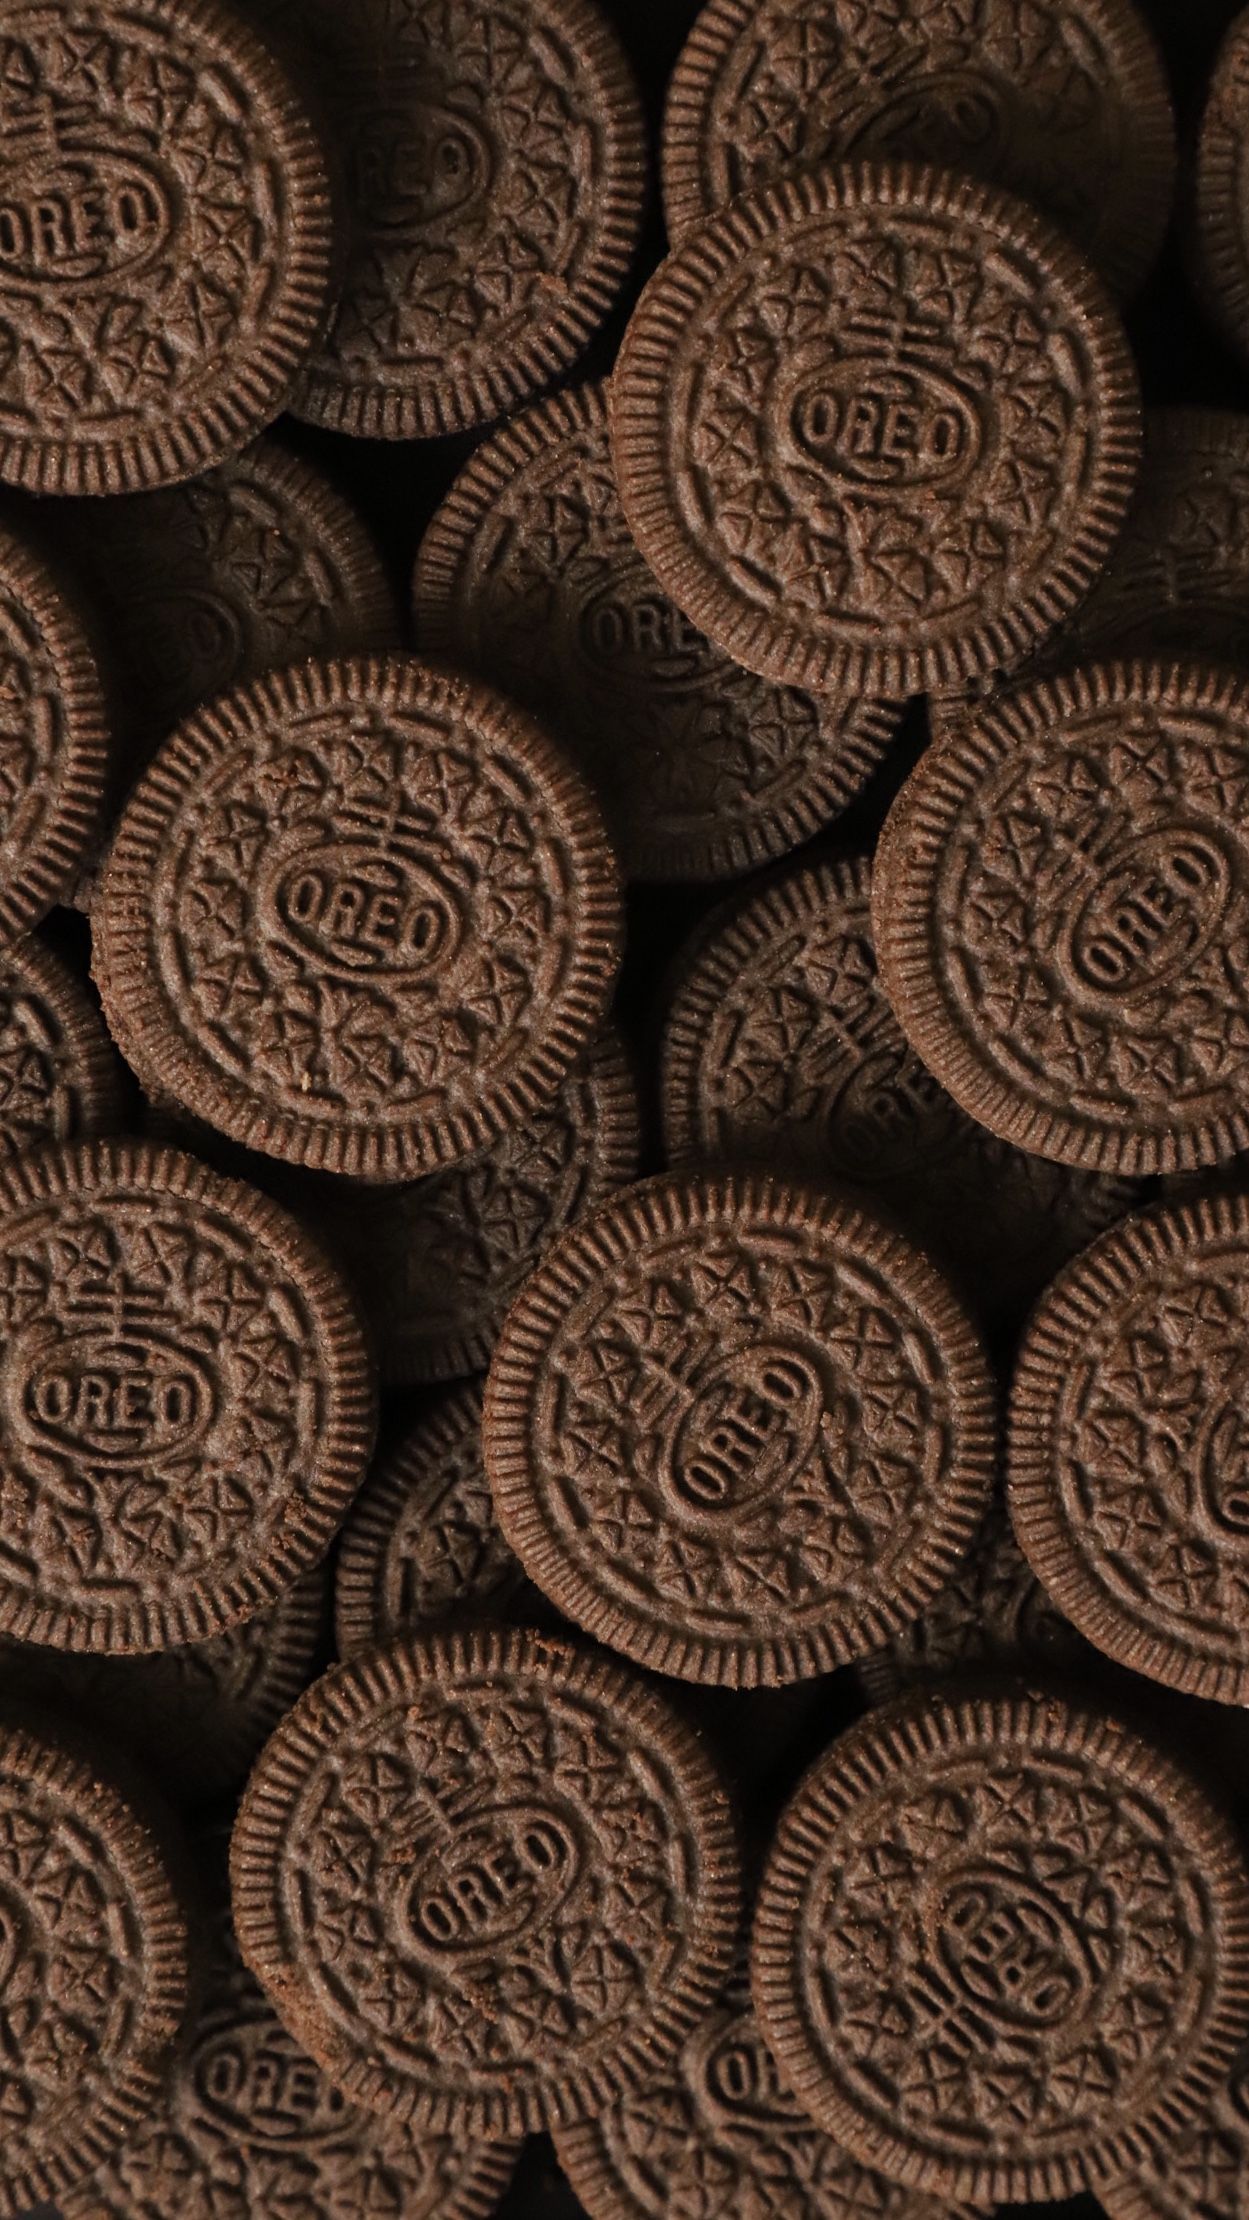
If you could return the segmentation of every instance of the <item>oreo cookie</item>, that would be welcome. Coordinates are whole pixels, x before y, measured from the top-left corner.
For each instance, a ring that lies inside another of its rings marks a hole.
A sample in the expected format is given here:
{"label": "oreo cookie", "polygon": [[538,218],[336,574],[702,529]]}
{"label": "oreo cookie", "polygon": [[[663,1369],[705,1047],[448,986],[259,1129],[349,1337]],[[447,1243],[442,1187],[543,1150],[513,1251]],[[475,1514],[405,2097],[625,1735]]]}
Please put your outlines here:
{"label": "oreo cookie", "polygon": [[1099,2185],[1098,2197],[1109,2220],[1190,2220],[1204,2212],[1220,2215],[1220,2220],[1245,2220],[1249,2213],[1249,2043],[1238,2052],[1224,2080],[1208,2100],[1203,2116],[1183,2129],[1139,2171]]}
{"label": "oreo cookie", "polygon": [[1193,272],[1204,303],[1223,335],[1243,358],[1249,347],[1249,218],[1245,213],[1244,174],[1249,151],[1249,8],[1236,15],[1227,31],[1209,84],[1200,125],[1193,181],[1190,238]]}
{"label": "oreo cookie", "polygon": [[0,1161],[34,1147],[95,1136],[119,1124],[129,1101],[123,1072],[94,1000],[72,969],[39,940],[31,936],[0,958]]}

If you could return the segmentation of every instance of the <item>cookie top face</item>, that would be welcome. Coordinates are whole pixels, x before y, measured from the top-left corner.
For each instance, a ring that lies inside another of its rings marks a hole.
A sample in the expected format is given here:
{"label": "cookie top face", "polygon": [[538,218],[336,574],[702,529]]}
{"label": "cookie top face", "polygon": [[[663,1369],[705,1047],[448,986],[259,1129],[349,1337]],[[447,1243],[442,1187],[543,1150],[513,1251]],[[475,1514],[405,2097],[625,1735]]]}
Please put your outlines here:
{"label": "cookie top face", "polygon": [[41,1644],[11,1642],[0,1645],[0,1699],[46,1705],[92,1725],[141,1760],[145,1773],[169,1800],[183,1807],[198,1807],[237,1790],[266,1737],[311,1679],[322,1628],[325,1575],[319,1567],[290,1586],[275,1603],[211,1639],[134,1657],[54,1650]]}
{"label": "cookie top face", "polygon": [[930,162],[1007,187],[1047,215],[1100,270],[1114,291],[1129,292],[1145,277],[1163,241],[1174,181],[1175,150],[1170,98],[1160,57],[1135,8],[1119,0],[946,0],[906,0],[887,9],[864,8],[854,0],[709,0],[696,22],[671,80],[663,129],[664,208],[673,237],[734,198],[825,161],[907,159]]}
{"label": "cookie top face", "polygon": [[222,2220],[272,2220],[289,2212],[304,2220],[456,2220],[485,2220],[505,2188],[516,2158],[515,2146],[477,2142],[457,2135],[419,2134],[365,2110],[341,2094],[287,2032],[259,1985],[240,1962],[223,1911],[202,2004],[147,2117],[90,2180],[61,2198],[61,2220]]}
{"label": "cookie top face", "polygon": [[1228,2074],[1205,2103],[1204,2116],[1178,2132],[1165,2150],[1156,2151],[1141,2170],[1098,2185],[1098,2200],[1110,2220],[1193,2220],[1202,2213],[1218,2214],[1221,2220],[1249,2220],[1249,2047],[1239,2050]]}
{"label": "cookie top face", "polygon": [[619,2097],[597,2116],[556,2130],[558,2160],[592,2220],[705,2220],[710,2209],[736,2215],[774,2215],[793,2220],[954,2220],[950,2208],[865,2169],[815,2125],[786,2090],[758,2024],[745,1978],[737,1978],[693,2031],[663,2077]]}
{"label": "cookie top face", "polygon": [[741,1686],[811,1677],[875,1647],[936,1594],[970,1542],[987,1501],[993,1459],[993,1389],[979,1342],[947,1286],[919,1253],[856,1206],[771,1180],[690,1178],[642,1182],[572,1230],[527,1283],[507,1319],[489,1371],[483,1433],[487,1469],[504,1533],[533,1581],[578,1624],[647,1667],[695,1680]]}
{"label": "cookie top face", "polygon": [[294,405],[299,414],[334,431],[409,440],[462,430],[516,408],[569,366],[603,319],[628,271],[639,228],[646,176],[645,138],[639,99],[621,48],[603,14],[585,0],[355,0],[248,0],[253,18],[282,38],[314,84],[335,144],[344,150],[346,261],[338,313],[300,384]]}
{"label": "cookie top face", "polygon": [[99,674],[78,611],[41,562],[5,530],[0,530],[0,949],[23,938],[68,890],[96,835],[103,808],[108,766],[108,724]]}
{"label": "cookie top face", "polygon": [[662,1032],[661,1095],[665,1147],[677,1166],[753,1160],[802,1176],[845,1178],[877,1199],[964,1284],[969,1300],[992,1324],[1025,1308],[1065,1260],[1130,1205],[1135,1190],[1125,1181],[1071,1170],[1009,1146],[959,1109],[910,1047],[888,1004],[878,975],[870,912],[871,865],[857,859],[812,865],[778,876],[768,888],[707,921],[682,959]]}
{"label": "cookie top face", "polygon": [[1142,1214],[1115,1228],[1066,1270],[1042,1299],[1030,1324],[1013,1383],[1008,1462],[1012,1516],[1024,1550],[1060,1607],[1098,1647],[1134,1670],[1215,1702],[1249,1704],[1249,1290],[1249,1198],[1218,1195]]}
{"label": "cookie top face", "polygon": [[959,725],[929,751],[893,806],[877,851],[873,897],[876,945],[885,989],[911,1045],[964,1109],[1007,1140],[1065,1163],[1135,1175],[1215,1163],[1249,1142],[1249,983],[1242,944],[1249,913],[1249,686],[1200,665],[1096,665],[1017,692]]}
{"label": "cookie top face", "polygon": [[1172,1763],[1115,1722],[1045,1696],[916,1697],[875,1714],[834,1745],[806,1779],[780,1825],[764,1880],[755,1927],[752,1984],[765,2033],[799,2101],[857,2156],[933,2193],[983,2202],[1062,2198],[1146,2158],[1197,2116],[1249,2025],[1249,1880],[1229,1824]]}
{"label": "cookie top face", "polygon": [[874,770],[897,723],[897,706],[854,699],[836,703],[772,684],[737,665],[691,626],[639,556],[624,519],[611,461],[605,387],[594,386],[547,400],[478,449],[435,516],[418,555],[413,593],[420,646],[491,678],[550,725],[599,793],[623,868],[638,879],[694,881],[734,875],[787,851],[845,808]]}
{"label": "cookie top face", "polygon": [[304,663],[231,692],[178,730],[134,792],[109,855],[97,901],[97,965],[112,1032],[140,1077],[246,1146],[316,1168],[381,1180],[412,1178],[479,1151],[549,1098],[600,1025],[619,959],[619,894],[614,864],[591,795],[526,717],[487,690],[401,657]]}
{"label": "cookie top face", "polygon": [[331,275],[331,217],[324,161],[309,121],[268,49],[210,0],[18,0],[6,9],[0,63],[6,88],[0,142],[6,191],[0,213],[0,478],[39,493],[119,493],[168,483],[208,468],[278,414],[323,322]]}
{"label": "cookie top face", "polygon": [[0,2213],[8,2220],[86,2176],[134,2127],[157,2097],[160,2073],[177,2034],[187,1998],[188,1940],[185,1916],[150,1829],[112,1785],[82,1762],[11,1720],[0,1721],[0,2004],[6,2036],[0,2059],[0,2112],[5,2122],[0,2168]]}
{"label": "cookie top face", "polygon": [[318,472],[271,441],[261,440],[235,458],[191,482],[144,495],[56,504],[45,526],[74,565],[107,631],[118,697],[116,715],[124,759],[116,768],[128,784],[175,725],[207,700],[266,669],[310,656],[389,646],[396,636],[397,613],[381,561],[359,516]]}
{"label": "cookie top face", "polygon": [[322,1183],[312,1204],[313,1218],[360,1295],[385,1383],[411,1385],[445,1380],[485,1366],[510,1303],[551,1242],[573,1221],[636,1173],[640,1146],[637,1086],[618,1035],[609,1027],[568,1075],[557,1094],[473,1159],[403,1186],[371,1189]]}
{"label": "cookie top face", "polygon": [[627,331],[611,386],[613,456],[627,519],[642,554],[685,615],[745,666],[791,686],[893,697],[921,690],[956,691],[1018,662],[1064,617],[1099,571],[1128,506],[1138,460],[1139,408],[1134,370],[1120,324],[1098,282],[1061,238],[1016,200],[951,173],[866,164],[805,174],[732,205],[683,239],[646,288]]}
{"label": "cookie top face", "polygon": [[346,1656],[406,1633],[421,1631],[452,1614],[499,1612],[521,1582],[522,1572],[498,1525],[484,1464],[481,1441],[482,1390],[480,1382],[466,1382],[440,1398],[378,1459],[352,1509],[341,1538],[335,1575],[335,1625],[339,1655]]}
{"label": "cookie top face", "polygon": [[1198,140],[1194,185],[1194,212],[1191,243],[1194,275],[1205,304],[1227,339],[1243,356],[1249,348],[1249,139],[1249,12],[1248,8],[1235,18],[1226,36],[1210,82]]}
{"label": "cookie top face", "polygon": [[27,938],[0,959],[0,1162],[35,1146],[87,1137],[105,1130],[120,1119],[126,1098],[121,1067],[94,1001],[70,968],[35,938]]}
{"label": "cookie top face", "polygon": [[287,1215],[259,1194],[170,1151],[99,1141],[19,1159],[0,1173],[0,1488],[6,1506],[0,1632],[66,1649],[129,1652],[208,1638],[273,1600],[323,1556],[365,1469],[374,1427],[372,1382],[356,1312],[339,1278]]}
{"label": "cookie top face", "polygon": [[604,1661],[537,1634],[481,1631],[399,1643],[330,1672],[280,1725],[253,1773],[236,1826],[231,1854],[235,1925],[244,1956],[295,2033],[350,2098],[421,2128],[505,2137],[597,2108],[659,2066],[719,1991],[728,1970],[738,1918],[737,1860],[724,1796],[694,1736],[645,1685]]}

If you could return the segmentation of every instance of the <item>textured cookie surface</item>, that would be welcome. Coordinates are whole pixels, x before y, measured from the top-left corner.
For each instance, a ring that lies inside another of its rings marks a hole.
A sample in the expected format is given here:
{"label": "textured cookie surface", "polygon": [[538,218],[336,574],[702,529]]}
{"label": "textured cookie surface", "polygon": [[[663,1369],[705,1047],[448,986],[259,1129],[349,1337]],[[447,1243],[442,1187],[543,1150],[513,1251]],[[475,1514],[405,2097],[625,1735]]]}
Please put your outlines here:
{"label": "textured cookie surface", "polygon": [[726,1802],[699,1744],[649,1688],[607,1663],[535,1634],[481,1632],[399,1643],[329,1673],[290,1714],[263,1753],[245,1795],[232,1846],[233,1915],[243,1954],[289,2026],[349,2097],[420,2127],[504,2136],[594,2109],[659,2066],[718,1991],[728,1971],[737,1918],[737,1867]]}
{"label": "textured cookie surface", "polygon": [[63,590],[34,555],[6,531],[0,529],[0,947],[14,945],[67,892],[97,832],[104,801],[108,761],[108,728],[100,679],[80,617]]}
{"label": "textured cookie surface", "polygon": [[811,1772],[783,1818],[764,1879],[755,1929],[752,1984],[765,2032],[799,2101],[864,2161],[922,2188],[979,2202],[1063,2197],[1165,2147],[1201,2110],[1244,2036],[1249,2015],[1249,1879],[1229,1824],[1172,1763],[1114,1722],[1042,1696],[915,1698],[876,1714],[836,1744]]}
{"label": "textured cookie surface", "polygon": [[179,729],[133,794],[99,885],[96,962],[112,1031],[142,1079],[245,1145],[313,1167],[379,1179],[413,1177],[475,1153],[547,1100],[599,1027],[618,963],[619,901],[614,865],[592,797],[527,718],[489,691],[398,657],[303,663],[230,693]]}
{"label": "textured cookie surface", "polygon": [[504,1532],[534,1582],[580,1625],[648,1667],[697,1680],[744,1684],[805,1678],[864,1652],[922,1609],[959,1561],[986,1507],[993,1451],[993,1394],[980,1346],[949,1289],[919,1253],[860,1209],[793,1185],[745,1178],[656,1180],[626,1191],[567,1235],[517,1297],[491,1363],[483,1434],[488,1474]]}
{"label": "textured cookie surface", "polygon": [[866,164],[805,174],[731,205],[681,241],[644,291],[623,342],[612,385],[612,448],[627,519],[643,555],[683,613],[746,667],[796,687],[895,696],[919,690],[956,691],[1020,661],[1071,609],[1100,569],[1127,508],[1139,456],[1139,411],[1134,370],[1119,323],[1093,275],[1057,234],[1014,199],[948,172]]}
{"label": "textured cookie surface", "polygon": [[1226,36],[1209,88],[1200,128],[1195,166],[1192,250],[1195,275],[1206,305],[1227,337],[1242,356],[1249,350],[1249,33],[1249,9],[1236,16]]}
{"label": "textured cookie surface", "polygon": [[1239,2051],[1227,2076],[1206,2103],[1203,2117],[1185,2128],[1139,2172],[1099,2185],[1098,2196],[1109,2220],[1197,2220],[1197,2216],[1218,2215],[1218,2220],[1245,2220],[1249,2213],[1249,2048]]}
{"label": "textured cookie surface", "polygon": [[0,1161],[33,1147],[91,1136],[119,1122],[125,1101],[120,1065],[92,997],[70,968],[35,938],[27,938],[0,960]]}
{"label": "textured cookie surface", "polygon": [[6,192],[0,222],[0,477],[43,494],[135,491],[190,476],[238,448],[281,409],[324,316],[330,284],[331,222],[324,160],[308,120],[272,56],[213,0],[18,0],[5,11],[2,56],[5,95],[0,140]]}
{"label": "textured cookie surface", "polygon": [[690,625],[641,560],[625,524],[611,462],[605,387],[588,387],[548,401],[495,435],[470,461],[431,524],[418,556],[414,590],[419,645],[492,679],[550,724],[600,795],[623,867],[638,878],[696,880],[734,874],[783,853],[844,808],[874,770],[897,720],[895,706],[854,699],[836,703],[766,682],[734,663]]}
{"label": "textured cookie surface", "polygon": [[1197,666],[1097,665],[1018,692],[951,731],[912,774],[888,818],[874,865],[873,914],[883,983],[906,1035],[932,1072],[969,1113],[1013,1143],[1070,1164],[1130,1174],[1198,1167],[1225,1158],[1249,1141],[1249,980],[1244,933],[1249,914],[1249,691],[1239,679]]}
{"label": "textured cookie surface", "polygon": [[357,1314],[336,1274],[288,1217],[255,1191],[217,1177],[192,1159],[130,1143],[94,1142],[17,1160],[0,1174],[0,1489],[7,1541],[0,1578],[0,1630],[62,1648],[130,1652],[207,1638],[270,1602],[323,1555],[363,1474],[372,1439],[374,1398]]}

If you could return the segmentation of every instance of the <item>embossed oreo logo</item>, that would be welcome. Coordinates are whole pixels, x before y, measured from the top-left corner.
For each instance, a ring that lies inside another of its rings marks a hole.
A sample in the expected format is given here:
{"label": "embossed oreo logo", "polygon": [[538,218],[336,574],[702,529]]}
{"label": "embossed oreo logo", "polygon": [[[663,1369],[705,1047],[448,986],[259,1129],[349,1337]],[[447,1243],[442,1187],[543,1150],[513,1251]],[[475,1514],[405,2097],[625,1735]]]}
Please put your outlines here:
{"label": "embossed oreo logo", "polygon": [[869,357],[851,357],[808,372],[789,401],[789,430],[802,456],[825,472],[865,488],[911,490],[958,478],[974,465],[983,446],[979,418],[968,400],[952,382],[928,366],[904,365],[883,366]]}
{"label": "embossed oreo logo", "polygon": [[77,285],[134,273],[163,249],[173,227],[173,203],[155,169],[133,156],[86,150],[55,158],[45,172],[13,177],[0,200],[0,276],[36,285],[51,281]]}
{"label": "embossed oreo logo", "polygon": [[709,2120],[737,2127],[751,2127],[766,2132],[795,2130],[796,2108],[783,2091],[777,2067],[752,2017],[745,2015],[731,2021],[713,2020],[690,2047],[688,2071],[700,2112]]}
{"label": "embossed oreo logo", "polygon": [[962,1874],[946,1884],[938,1916],[937,1943],[942,1966],[957,1989],[983,2013],[1014,2028],[1038,2031],[1068,2019],[1084,2007],[1093,1985],[1093,1971],[1074,1919],[1054,1898],[1009,1873],[984,1870]]}
{"label": "embossed oreo logo", "polygon": [[867,1053],[829,1104],[824,1119],[828,1146],[841,1168],[857,1178],[880,1181],[911,1169],[955,1138],[955,1112],[939,1086],[900,1042],[889,1042]]}
{"label": "embossed oreo logo", "polygon": [[489,141],[474,119],[448,107],[422,100],[391,109],[366,106],[357,116],[352,137],[351,171],[354,210],[369,230],[405,232],[461,215],[482,201],[491,187],[494,165]]}
{"label": "embossed oreo logo", "polygon": [[1199,1455],[1202,1500],[1214,1527],[1242,1544],[1249,1543],[1249,1413],[1239,1398],[1221,1403],[1207,1423]]}
{"label": "embossed oreo logo", "polygon": [[1070,967],[1078,983],[1101,996],[1128,997],[1155,988],[1181,973],[1217,932],[1231,899],[1231,870],[1226,854],[1217,839],[1193,827],[1147,834],[1115,854],[1074,918],[1067,943]]}
{"label": "embossed oreo logo", "polygon": [[340,841],[307,852],[283,869],[275,887],[274,904],[280,921],[294,938],[332,965],[356,972],[416,972],[436,969],[452,957],[462,937],[462,914],[453,892],[432,868],[398,852],[384,855],[363,842]]}
{"label": "embossed oreo logo", "polygon": [[198,2045],[191,2070],[195,2094],[204,2115],[230,2138],[282,2146],[322,2142],[341,2134],[350,2114],[347,2100],[329,2085],[312,2061],[287,2040],[280,2027],[260,2022],[250,2027],[232,2025],[209,2037]]}
{"label": "embossed oreo logo", "polygon": [[705,681],[709,657],[705,639],[643,572],[619,576],[586,602],[579,615],[578,634],[583,655],[596,674],[611,684],[630,683],[634,677],[648,688],[692,689]]}
{"label": "embossed oreo logo", "polygon": [[924,76],[898,91],[867,116],[845,144],[845,154],[869,150],[878,158],[895,152],[909,159],[956,167],[965,165],[969,153],[990,161],[1005,147],[1009,129],[999,86],[967,66],[956,70]]}
{"label": "embossed oreo logo", "polygon": [[803,1354],[780,1343],[763,1343],[739,1352],[697,1388],[676,1432],[668,1478],[671,1493],[682,1510],[730,1516],[745,1504],[779,1491],[803,1469],[815,1446],[824,1409],[823,1391],[816,1370]]}
{"label": "embossed oreo logo", "polygon": [[170,697],[181,701],[192,688],[206,693],[222,688],[234,677],[244,654],[243,625],[237,612],[218,598],[201,591],[179,588],[163,596],[145,596],[143,652],[145,677]]}
{"label": "embossed oreo logo", "polygon": [[567,1821],[554,1810],[538,1804],[493,1807],[468,1819],[430,1852],[407,1890],[404,1924],[415,1948],[439,1958],[461,1958],[485,1952],[554,1916],[575,1885],[580,1863],[576,1841]]}
{"label": "embossed oreo logo", "polygon": [[46,1445],[88,1459],[129,1463],[183,1452],[204,1436],[216,1416],[216,1396],[209,1373],[190,1353],[151,1338],[127,1339],[85,1334],[62,1341],[33,1365],[21,1385],[21,1410],[27,1430]]}

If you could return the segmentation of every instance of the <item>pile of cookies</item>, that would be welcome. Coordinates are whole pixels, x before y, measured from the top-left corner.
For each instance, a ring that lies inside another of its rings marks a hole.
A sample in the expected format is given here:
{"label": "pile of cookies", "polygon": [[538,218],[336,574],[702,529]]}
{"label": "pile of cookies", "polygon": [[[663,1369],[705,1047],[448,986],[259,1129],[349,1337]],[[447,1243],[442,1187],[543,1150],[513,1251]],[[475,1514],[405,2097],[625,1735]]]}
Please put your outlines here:
{"label": "pile of cookies", "polygon": [[0,0],[0,2220],[569,2220],[941,2220],[1093,2192],[1109,2220],[1249,2220],[1249,414],[1192,400],[1249,376],[1249,18],[1205,0],[1160,48],[1133,0],[725,0],[613,21],[599,0]]}

